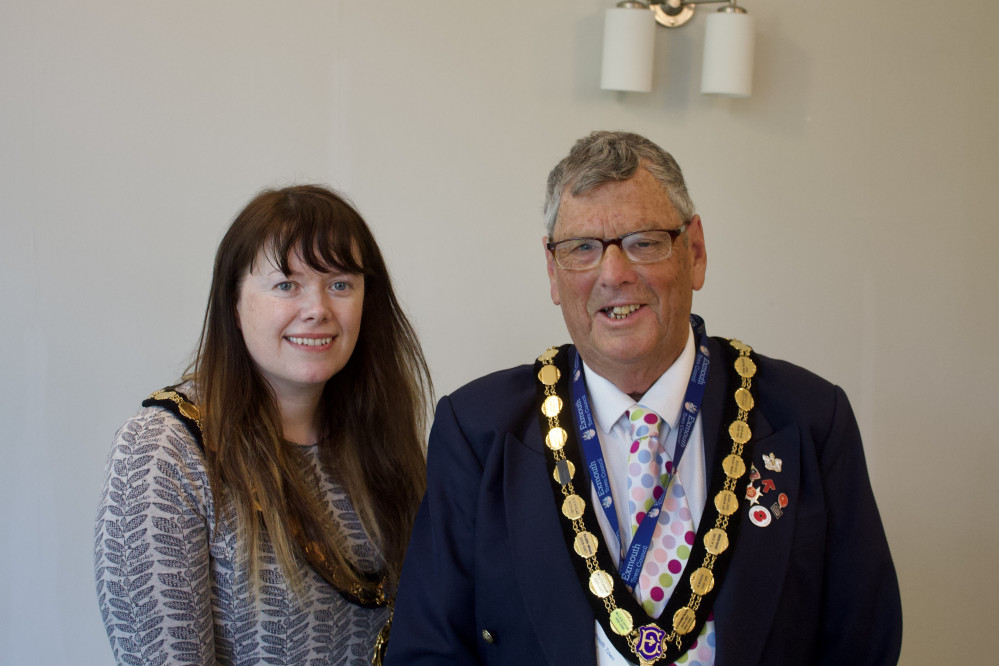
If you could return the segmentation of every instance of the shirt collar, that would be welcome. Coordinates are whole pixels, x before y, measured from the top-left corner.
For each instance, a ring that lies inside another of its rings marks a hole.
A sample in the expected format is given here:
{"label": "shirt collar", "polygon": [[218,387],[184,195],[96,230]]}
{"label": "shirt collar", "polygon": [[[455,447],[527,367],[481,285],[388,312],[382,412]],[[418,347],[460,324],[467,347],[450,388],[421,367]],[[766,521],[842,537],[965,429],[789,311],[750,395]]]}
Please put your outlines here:
{"label": "shirt collar", "polygon": [[[688,335],[684,349],[676,360],[647,391],[639,401],[643,405],[656,411],[669,425],[672,430],[677,426],[684,397],[696,357],[693,330],[688,325]],[[625,394],[611,382],[594,371],[583,361],[587,392],[596,423],[604,433],[609,433],[611,429],[635,402],[629,395]]]}

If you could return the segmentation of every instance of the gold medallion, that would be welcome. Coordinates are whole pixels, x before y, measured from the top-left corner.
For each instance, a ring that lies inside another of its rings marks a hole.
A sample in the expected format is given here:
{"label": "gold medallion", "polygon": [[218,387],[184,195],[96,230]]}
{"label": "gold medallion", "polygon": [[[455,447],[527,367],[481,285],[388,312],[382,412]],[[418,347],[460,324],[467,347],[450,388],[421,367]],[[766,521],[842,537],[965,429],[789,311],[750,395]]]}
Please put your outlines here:
{"label": "gold medallion", "polygon": [[754,407],[754,400],[750,391],[741,387],[735,391],[735,399],[737,404],[740,409],[748,412]]}
{"label": "gold medallion", "polygon": [[745,444],[751,439],[751,431],[748,424],[744,421],[740,420],[735,420],[729,427],[728,431],[733,441],[739,444]]}
{"label": "gold medallion", "polygon": [[722,515],[729,516],[733,514],[738,508],[738,500],[735,494],[729,490],[721,490],[715,497],[714,502],[717,509]]}
{"label": "gold medallion", "polygon": [[171,398],[171,392],[161,390],[157,391],[151,395],[151,398],[155,400],[166,400]]}
{"label": "gold medallion", "polygon": [[676,632],[681,635],[685,635],[692,630],[696,623],[696,614],[689,606],[685,606],[676,611],[673,617],[673,627]]}
{"label": "gold medallion", "polygon": [[574,542],[574,549],[577,554],[584,558],[588,558],[592,556],[597,552],[598,544],[597,538],[590,532],[586,531],[582,531],[576,535]]}
{"label": "gold medallion", "polygon": [[560,371],[555,365],[544,365],[538,373],[539,380],[546,386],[552,386],[556,384],[560,377]]}
{"label": "gold medallion", "polygon": [[555,481],[562,485],[566,485],[571,481],[575,471],[575,468],[572,462],[564,458],[557,463],[553,475]]}
{"label": "gold medallion", "polygon": [[740,356],[735,362],[735,369],[740,376],[744,378],[750,378],[754,376],[756,372],[756,365],[751,359],[745,356]]}
{"label": "gold medallion", "polygon": [[704,567],[700,567],[691,574],[690,579],[691,590],[696,594],[703,596],[707,594],[713,589],[714,583],[714,576],[711,570]]}
{"label": "gold medallion", "polygon": [[579,496],[575,494],[571,494],[566,497],[562,506],[562,513],[571,520],[576,520],[582,517],[585,507],[585,501]]}
{"label": "gold medallion", "polygon": [[567,434],[565,430],[560,427],[553,427],[548,433],[546,437],[546,443],[549,448],[556,451],[562,449],[567,440]]}
{"label": "gold medallion", "polygon": [[610,614],[610,624],[613,631],[619,635],[624,636],[630,633],[634,629],[633,618],[629,612],[620,608],[615,608]]}
{"label": "gold medallion", "polygon": [[544,363],[549,361],[553,359],[558,353],[558,348],[552,347],[547,350],[542,354],[538,357],[538,361]]}
{"label": "gold medallion", "polygon": [[722,465],[723,469],[728,477],[733,479],[737,479],[744,475],[746,471],[746,467],[744,462],[740,456],[734,454],[730,454],[723,460]]}
{"label": "gold medallion", "polygon": [[563,405],[562,400],[557,395],[553,395],[546,398],[542,406],[542,413],[548,418],[553,418],[557,416],[561,410]]}
{"label": "gold medallion", "polygon": [[179,405],[179,412],[186,417],[195,420],[199,420],[201,417],[200,411],[197,406],[187,402],[181,402]]}
{"label": "gold medallion", "polygon": [[716,527],[710,530],[705,534],[704,543],[706,550],[711,554],[717,556],[726,550],[729,542],[728,537],[725,531]]}
{"label": "gold medallion", "polygon": [[750,347],[741,341],[737,339],[731,339],[729,342],[732,347],[741,352],[746,353],[750,351]]}
{"label": "gold medallion", "polygon": [[609,574],[602,570],[596,570],[590,575],[589,582],[589,589],[594,595],[600,598],[606,598],[613,592],[613,580]]}

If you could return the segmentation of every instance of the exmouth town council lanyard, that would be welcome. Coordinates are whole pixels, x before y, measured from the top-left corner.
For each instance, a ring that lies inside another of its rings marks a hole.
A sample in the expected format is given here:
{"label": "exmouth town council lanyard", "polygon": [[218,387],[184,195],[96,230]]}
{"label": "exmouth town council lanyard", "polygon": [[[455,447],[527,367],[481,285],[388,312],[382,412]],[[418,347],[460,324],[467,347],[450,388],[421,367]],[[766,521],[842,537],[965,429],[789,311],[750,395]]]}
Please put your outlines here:
{"label": "exmouth town council lanyard", "polygon": [[[672,462],[672,468],[659,496],[640,523],[627,551],[623,554],[619,570],[623,581],[632,590],[637,584],[668,488],[677,471],[694,426],[705,391],[710,360],[704,352],[703,338],[705,334],[704,321],[695,315],[691,315],[691,322],[697,341],[697,353],[684,398]],[[575,409],[576,422],[584,454],[593,484],[608,521],[618,538],[620,548],[623,552],[623,542],[610,488],[607,470],[585,388],[580,358],[577,352],[575,356],[572,380],[572,392]]]}

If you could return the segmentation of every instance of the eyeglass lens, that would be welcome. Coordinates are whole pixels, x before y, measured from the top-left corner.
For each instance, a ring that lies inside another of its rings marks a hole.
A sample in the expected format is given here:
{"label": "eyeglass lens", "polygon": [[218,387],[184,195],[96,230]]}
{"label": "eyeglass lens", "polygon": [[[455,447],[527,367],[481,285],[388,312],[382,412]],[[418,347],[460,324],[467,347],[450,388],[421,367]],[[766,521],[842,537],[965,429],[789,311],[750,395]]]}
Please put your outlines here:
{"label": "eyeglass lens", "polygon": [[629,234],[619,239],[582,238],[567,240],[556,245],[555,254],[559,265],[566,269],[577,270],[592,268],[600,264],[607,245],[619,245],[629,260],[634,263],[651,263],[668,257],[672,248],[672,241],[669,232],[662,230],[654,230]]}

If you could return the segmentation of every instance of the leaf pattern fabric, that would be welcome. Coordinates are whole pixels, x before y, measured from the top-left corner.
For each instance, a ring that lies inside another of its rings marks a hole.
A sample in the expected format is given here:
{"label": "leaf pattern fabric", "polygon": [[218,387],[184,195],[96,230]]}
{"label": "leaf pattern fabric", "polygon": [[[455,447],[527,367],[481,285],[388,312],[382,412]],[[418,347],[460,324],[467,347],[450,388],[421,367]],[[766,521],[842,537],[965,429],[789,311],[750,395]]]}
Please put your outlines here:
{"label": "leaf pattern fabric", "polygon": [[[365,609],[346,602],[323,578],[308,568],[301,599],[291,592],[265,535],[256,596],[252,599],[248,568],[241,562],[233,512],[223,509],[216,529],[216,512],[200,448],[183,424],[167,410],[150,406],[124,424],[114,438],[96,522],[94,549],[96,588],[100,610],[115,659],[121,665],[200,664],[307,666],[368,664],[377,633],[388,618],[387,608]],[[321,471],[317,447],[303,447],[328,505],[362,570],[377,571],[383,563],[366,535],[343,488]]]}

